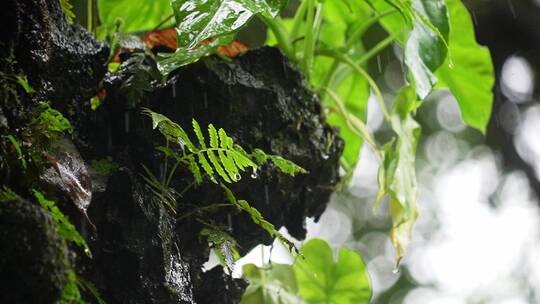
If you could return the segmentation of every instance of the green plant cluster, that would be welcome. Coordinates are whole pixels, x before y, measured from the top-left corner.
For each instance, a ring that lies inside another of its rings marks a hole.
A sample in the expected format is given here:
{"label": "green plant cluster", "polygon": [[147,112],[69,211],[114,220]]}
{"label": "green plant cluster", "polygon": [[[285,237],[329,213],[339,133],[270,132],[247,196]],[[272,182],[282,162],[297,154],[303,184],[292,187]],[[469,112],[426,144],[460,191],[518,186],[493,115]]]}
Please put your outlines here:
{"label": "green plant cluster", "polygon": [[333,251],[325,241],[318,239],[312,239],[303,245],[301,250],[303,255],[297,257],[293,265],[271,263],[259,268],[253,264],[248,264],[243,267],[243,274],[250,284],[246,290],[241,300],[241,304],[272,304],[279,303],[288,304],[311,303],[321,303],[350,304],[369,303],[371,296],[371,288],[365,265],[361,257],[355,251],[345,248],[341,248],[335,260]]}
{"label": "green plant cluster", "polygon": [[[251,174],[256,174],[260,167],[270,161],[277,169],[286,174],[293,176],[299,173],[307,173],[304,169],[290,161],[278,156],[267,154],[258,148],[251,154],[247,152],[232,139],[222,128],[216,129],[212,124],[208,124],[208,137],[204,134],[198,122],[193,118],[192,123],[193,131],[197,141],[192,141],[184,129],[164,115],[145,109],[143,113],[149,116],[152,121],[153,128],[159,130],[166,140],[166,145],[157,147],[164,155],[164,168],[161,179],[155,176],[148,168],[144,167],[146,174],[144,179],[157,200],[158,205],[176,213],[178,193],[171,187],[171,182],[177,169],[181,165],[190,170],[193,176],[195,185],[201,184],[205,178],[213,183],[221,186],[229,203],[234,207],[249,214],[251,220],[273,237],[278,239],[290,249],[294,251],[294,245],[275,229],[273,225],[264,219],[260,212],[246,201],[237,199],[233,193],[226,185],[240,181],[242,173],[251,170]],[[168,160],[173,160],[173,164],[169,165]]]}
{"label": "green plant cluster", "polygon": [[47,210],[50,214],[60,236],[67,241],[72,242],[83,249],[85,253],[89,256],[91,256],[91,253],[85,239],[80,235],[75,226],[71,223],[66,215],[64,215],[56,205],[56,203],[52,200],[45,198],[44,194],[37,190],[32,189],[33,194],[43,209]]}
{"label": "green plant cluster", "polygon": [[[375,206],[385,197],[389,196],[391,217],[393,222],[390,234],[398,263],[402,259],[418,216],[418,194],[415,169],[416,148],[421,134],[421,127],[415,119],[416,111],[434,90],[448,90],[456,99],[465,123],[484,134],[491,112],[494,75],[489,51],[476,42],[473,26],[469,12],[460,0],[300,0],[293,17],[280,16],[281,11],[289,4],[287,0],[222,0],[209,1],[189,0],[130,1],[124,0],[99,0],[97,6],[104,27],[110,31],[121,29],[130,33],[144,32],[163,25],[174,25],[177,33],[177,49],[175,53],[157,54],[158,68],[165,77],[178,68],[217,52],[218,47],[232,42],[236,34],[255,17],[260,19],[268,26],[267,44],[278,46],[301,71],[321,99],[330,124],[339,127],[341,136],[345,141],[345,150],[340,163],[347,173],[346,182],[357,165],[360,149],[365,141],[374,151],[380,162],[378,179],[380,191]],[[197,184],[205,177],[223,186],[237,180],[238,175],[247,168],[254,170],[257,160],[267,159],[255,151],[249,154],[233,144],[225,133],[209,127],[207,142],[197,123],[193,122],[198,144],[191,142],[183,130],[176,128],[173,123],[156,114],[151,116],[168,142],[180,145],[180,151],[167,146],[159,148],[167,158],[189,167]],[[388,47],[394,47],[403,66],[404,84],[393,100],[386,100],[368,68],[368,63]],[[372,96],[377,100],[387,125],[393,132],[393,137],[385,143],[379,143],[366,125],[368,100]],[[174,165],[164,177],[157,178],[147,169],[147,181],[161,201],[173,208],[176,194],[170,188],[168,175],[174,174]],[[371,49],[365,45],[364,38],[373,26],[380,26],[387,32]],[[251,212],[254,221],[261,221],[248,205],[243,207],[237,200],[238,208]],[[282,160],[275,156],[269,158],[279,169]],[[283,171],[293,173],[298,169],[286,165]],[[140,18],[140,11],[146,11],[145,18]]]}
{"label": "green plant cluster", "polygon": [[[86,255],[91,256],[90,250],[85,240],[79,233],[76,228],[61,211],[53,200],[47,199],[43,193],[35,189],[39,184],[39,174],[52,164],[45,157],[52,147],[65,135],[72,133],[73,129],[68,119],[63,116],[59,111],[51,107],[47,101],[40,101],[29,115],[21,115],[20,119],[21,127],[0,137],[0,175],[5,184],[0,191],[0,203],[12,202],[21,200],[19,194],[23,196],[28,195],[33,196],[43,209],[50,214],[53,222],[60,237],[82,248]],[[83,303],[80,293],[79,288],[93,294],[96,299],[100,299],[99,295],[89,282],[82,283],[82,278],[77,277],[75,273],[71,271],[68,278],[68,282],[61,300],[62,303]],[[20,92],[13,88],[13,96],[18,104],[21,94],[31,95],[35,92],[28,83],[25,76],[19,75],[15,76],[9,75],[10,83],[16,83],[24,91]],[[72,298],[68,294],[79,294],[79,301]],[[9,186],[13,187],[17,192],[13,191]],[[73,277],[78,283],[74,284]]]}
{"label": "green plant cluster", "polygon": [[[420,127],[414,120],[416,110],[433,90],[446,89],[454,95],[460,107],[464,121],[472,127],[484,132],[491,112],[493,78],[493,69],[489,51],[476,43],[470,15],[460,0],[336,0],[332,1],[302,0],[292,18],[280,18],[279,13],[288,4],[288,0],[218,0],[214,1],[174,0],[153,2],[153,7],[138,1],[153,13],[143,24],[132,20],[136,18],[127,10],[117,9],[126,1],[116,0],[103,4],[100,15],[106,26],[112,27],[114,18],[124,18],[126,31],[134,32],[149,30],[151,24],[159,24],[169,12],[174,17],[178,47],[175,53],[158,55],[158,67],[165,76],[179,67],[193,62],[204,56],[215,53],[218,47],[231,42],[238,31],[254,17],[260,18],[269,27],[268,44],[276,44],[302,71],[314,89],[319,94],[328,113],[328,122],[340,128],[340,133],[346,144],[341,162],[350,177],[356,165],[362,143],[367,142],[381,160],[379,178],[381,191],[378,200],[385,194],[389,194],[393,221],[391,237],[397,251],[397,260],[401,260],[418,214],[416,180],[414,172],[416,145],[419,139]],[[367,62],[391,45],[401,49],[406,84],[389,111],[380,88],[367,70]],[[395,133],[394,138],[382,146],[377,142],[366,125],[367,100],[371,94],[376,98],[387,123]],[[369,50],[362,39],[373,25],[381,25],[388,34]],[[114,5],[118,11],[112,12],[104,7]]]}
{"label": "green plant cluster", "polygon": [[101,304],[105,304],[105,301],[101,297],[97,289],[94,284],[90,282],[85,280],[81,277],[77,275],[73,270],[68,273],[68,281],[63,291],[62,296],[61,303],[70,304],[83,304],[87,303],[84,299],[81,293],[81,290],[91,295],[96,303]]}

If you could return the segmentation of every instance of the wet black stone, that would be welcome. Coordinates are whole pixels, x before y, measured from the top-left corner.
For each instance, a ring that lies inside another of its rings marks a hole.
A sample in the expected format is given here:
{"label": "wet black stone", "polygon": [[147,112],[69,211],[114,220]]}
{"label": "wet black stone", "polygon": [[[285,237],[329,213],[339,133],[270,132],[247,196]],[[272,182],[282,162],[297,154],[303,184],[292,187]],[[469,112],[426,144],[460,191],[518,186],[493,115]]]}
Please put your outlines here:
{"label": "wet black stone", "polygon": [[0,202],[0,276],[1,280],[0,289],[0,303],[57,303],[61,296],[62,291],[67,281],[67,274],[70,269],[66,244],[59,236],[49,215],[41,207],[24,200],[6,202]]}
{"label": "wet black stone", "polygon": [[192,288],[189,271],[189,265],[182,260],[178,249],[174,242],[174,218],[163,210],[155,207],[152,203],[149,194],[129,169],[121,168],[110,176],[107,186],[107,191],[96,195],[89,209],[89,216],[94,219],[98,230],[98,239],[90,244],[94,257],[89,266],[89,275],[101,292],[106,303],[193,303]]}
{"label": "wet black stone", "polygon": [[29,82],[36,91],[34,101],[47,100],[52,102],[54,107],[66,114],[72,112],[72,107],[89,107],[89,99],[96,94],[98,85],[107,70],[106,64],[110,50],[104,43],[94,40],[91,34],[79,25],[72,25],[68,24],[58,1],[40,0],[7,0],[6,7],[11,7],[9,20],[10,28],[16,29],[10,34],[6,32],[5,36],[14,42],[14,53],[18,66],[28,78]]}
{"label": "wet black stone", "polygon": [[[86,117],[84,132],[79,130],[84,147],[80,151],[86,159],[111,157],[126,168],[111,177],[105,191],[95,196],[88,212],[98,228],[98,241],[92,246],[96,255],[93,271],[94,281],[107,299],[114,303],[129,301],[136,303],[170,303],[172,298],[167,298],[165,275],[169,262],[168,255],[179,258],[179,265],[187,265],[182,273],[190,275],[182,294],[192,294],[194,303],[216,303],[214,297],[204,296],[207,290],[221,290],[223,300],[239,301],[244,285],[216,273],[218,269],[204,274],[200,267],[206,262],[209,252],[208,243],[198,235],[204,227],[197,217],[227,226],[238,242],[241,253],[246,253],[259,243],[269,244],[273,239],[246,215],[231,208],[222,208],[218,212],[196,213],[190,217],[175,222],[166,214],[150,206],[150,194],[140,176],[145,174],[140,164],[148,166],[152,172],[158,172],[163,164],[163,157],[154,147],[163,143],[161,135],[153,129],[149,118],[141,114],[142,107],[148,107],[171,118],[187,130],[191,130],[191,118],[197,119],[204,129],[208,123],[224,128],[238,143],[248,150],[258,148],[291,160],[308,170],[308,174],[292,177],[279,173],[272,165],[268,165],[252,179],[251,172],[244,174],[241,181],[231,186],[238,199],[245,199],[278,228],[285,226],[292,235],[299,239],[305,238],[305,217],[319,217],[324,210],[335,185],[339,179],[338,172],[343,143],[335,131],[325,123],[318,98],[307,86],[302,76],[276,48],[263,48],[246,53],[229,63],[212,56],[179,70],[164,84],[142,92],[140,103],[134,107],[118,89],[119,79],[112,75],[104,81],[108,90],[107,98],[97,111]],[[221,187],[206,183],[187,191],[178,202],[178,217],[193,210],[194,206],[205,206],[225,201]],[[172,183],[179,193],[192,182],[192,174],[181,168]]]}
{"label": "wet black stone", "polygon": [[[242,146],[248,150],[259,148],[271,154],[279,155],[296,163],[308,170],[308,174],[291,177],[278,173],[273,167],[266,167],[254,180],[249,173],[244,175],[241,181],[233,186],[236,197],[245,199],[277,227],[285,226],[291,235],[302,240],[305,235],[305,217],[318,218],[324,210],[334,186],[338,181],[339,158],[344,145],[336,132],[325,123],[318,97],[308,89],[302,76],[282,54],[278,49],[267,47],[248,52],[229,63],[216,58],[208,58],[178,71],[165,86],[150,96],[149,106],[157,112],[165,114],[189,131],[192,117],[197,119],[204,129],[208,122],[223,128]],[[241,240],[244,253],[263,240],[267,243],[271,240],[245,216],[234,216],[233,227],[234,235]],[[187,200],[198,203],[215,201],[215,193],[210,188],[216,188],[211,185],[193,193]]]}
{"label": "wet black stone", "polygon": [[244,291],[247,286],[247,282],[241,279],[234,279],[230,276],[224,273],[222,267],[216,267],[203,273],[201,279],[202,285],[195,289],[195,294],[194,294],[196,303],[206,303],[235,304],[240,303]]}

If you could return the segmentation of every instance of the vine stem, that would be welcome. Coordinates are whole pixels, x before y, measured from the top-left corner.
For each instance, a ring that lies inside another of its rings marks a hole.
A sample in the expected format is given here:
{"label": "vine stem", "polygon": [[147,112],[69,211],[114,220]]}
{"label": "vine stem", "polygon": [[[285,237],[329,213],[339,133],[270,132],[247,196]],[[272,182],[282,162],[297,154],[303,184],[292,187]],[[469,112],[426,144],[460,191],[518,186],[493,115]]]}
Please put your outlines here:
{"label": "vine stem", "polygon": [[368,28],[369,28],[376,23],[381,19],[387,16],[397,12],[397,10],[395,9],[389,9],[389,10],[382,12],[371,17],[362,24],[358,29],[353,32],[347,40],[345,44],[345,49],[350,49],[354,43],[360,39]]}
{"label": "vine stem", "polygon": [[[291,43],[293,43],[297,38],[298,33],[303,20],[304,20],[307,8],[307,0],[303,0],[305,1],[301,1],[300,5],[297,10],[294,17],[293,26],[291,31],[290,34]],[[296,51],[296,46],[293,46],[295,53]]]}
{"label": "vine stem", "polygon": [[168,16],[159,22],[152,30],[152,31],[156,31],[157,30],[166,23],[174,17],[174,14],[172,14]]}
{"label": "vine stem", "polygon": [[201,207],[195,209],[183,215],[176,220],[180,221],[189,217],[194,214],[201,211],[210,210],[219,207],[233,207],[233,205],[229,204],[212,204],[212,205]]}
{"label": "vine stem", "polygon": [[[352,48],[354,43],[360,39],[367,29],[380,20],[385,17],[396,12],[396,9],[390,9],[379,14],[374,15],[369,19],[364,22],[360,27],[349,36],[342,50],[346,52]],[[373,57],[377,53],[393,42],[397,37],[397,35],[391,35],[376,45],[367,53],[362,56],[357,62],[360,65]],[[339,60],[335,59],[334,60],[329,71],[326,75],[320,87],[328,87],[333,78],[336,71],[339,66]]]}
{"label": "vine stem", "polygon": [[[389,36],[384,39],[378,43],[366,53],[363,54],[359,59],[355,61],[357,65],[361,65],[365,63],[371,59],[376,55],[387,47],[394,42],[398,35],[394,33],[394,35]],[[339,66],[340,60],[335,58],[330,69],[322,83],[320,87],[328,87],[333,78],[336,71]],[[320,55],[328,51],[322,50],[318,50],[316,54]]]}
{"label": "vine stem", "polygon": [[307,0],[306,26],[304,34],[305,39],[304,40],[304,47],[302,59],[302,70],[304,73],[304,75],[309,75],[310,67],[312,62],[313,56],[314,33],[313,33],[315,18],[315,5],[314,0]]}
{"label": "vine stem", "polygon": [[382,161],[382,156],[379,148],[375,140],[369,131],[365,123],[353,115],[349,114],[343,101],[335,92],[327,88],[322,88],[320,89],[333,99],[337,107],[337,111],[345,120],[350,129],[355,133],[361,137],[370,145],[380,161]]}
{"label": "vine stem", "polygon": [[92,32],[93,11],[93,0],[87,0],[87,30],[90,32]]}
{"label": "vine stem", "polygon": [[282,20],[278,17],[274,18],[270,18],[263,15],[259,16],[263,21],[274,34],[278,42],[278,44],[286,55],[292,60],[296,60],[296,55],[293,48],[292,43],[285,27]]}
{"label": "vine stem", "polygon": [[375,94],[377,100],[387,122],[391,121],[390,115],[388,111],[383,97],[380,89],[372,77],[359,65],[353,61],[350,57],[335,50],[321,50],[319,53],[320,55],[329,57],[337,59],[337,60],[347,64],[357,72],[363,76],[368,82],[368,83],[373,90]]}

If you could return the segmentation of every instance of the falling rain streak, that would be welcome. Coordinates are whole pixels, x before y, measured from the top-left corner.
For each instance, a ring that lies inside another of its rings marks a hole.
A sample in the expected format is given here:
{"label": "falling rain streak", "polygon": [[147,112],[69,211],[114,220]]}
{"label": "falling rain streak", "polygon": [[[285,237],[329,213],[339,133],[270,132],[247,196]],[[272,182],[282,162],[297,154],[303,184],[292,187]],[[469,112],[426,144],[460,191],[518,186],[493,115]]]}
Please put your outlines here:
{"label": "falling rain streak", "polygon": [[516,14],[515,9],[513,2],[513,0],[507,0],[510,11],[512,14],[514,18],[516,18]]}

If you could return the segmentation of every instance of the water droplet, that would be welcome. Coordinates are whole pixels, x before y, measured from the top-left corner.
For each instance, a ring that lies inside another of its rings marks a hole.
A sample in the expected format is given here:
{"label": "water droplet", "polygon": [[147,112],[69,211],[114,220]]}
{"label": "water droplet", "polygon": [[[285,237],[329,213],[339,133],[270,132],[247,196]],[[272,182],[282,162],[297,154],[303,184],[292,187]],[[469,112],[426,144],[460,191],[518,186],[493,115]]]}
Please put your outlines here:
{"label": "water droplet", "polygon": [[91,251],[90,252],[89,248],[85,248],[84,251],[84,252],[87,256],[91,258],[93,257]]}
{"label": "water droplet", "polygon": [[254,169],[251,175],[251,178],[255,179],[258,178],[258,174],[256,169]]}
{"label": "water droplet", "polygon": [[325,160],[329,159],[329,155],[325,154],[322,154],[322,158]]}
{"label": "water droplet", "polygon": [[236,174],[234,177],[234,180],[237,181],[241,180],[241,175],[240,174]]}
{"label": "water droplet", "polygon": [[392,272],[394,274],[399,274],[400,273],[400,269],[399,266],[395,268],[394,268]]}
{"label": "water droplet", "polygon": [[450,61],[448,65],[449,68],[452,69],[455,67],[455,66],[453,62],[454,61]]}
{"label": "water droplet", "polygon": [[514,18],[516,18],[516,13],[514,5],[512,0],[507,0],[509,8]]}

